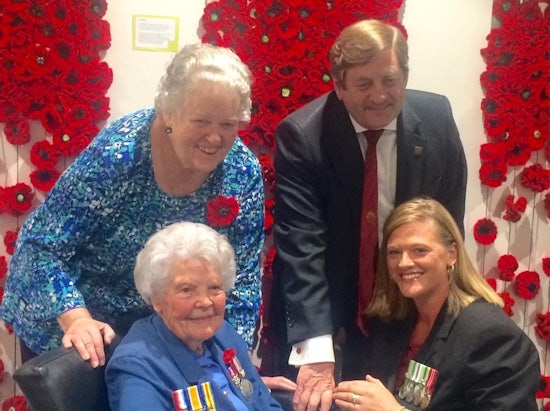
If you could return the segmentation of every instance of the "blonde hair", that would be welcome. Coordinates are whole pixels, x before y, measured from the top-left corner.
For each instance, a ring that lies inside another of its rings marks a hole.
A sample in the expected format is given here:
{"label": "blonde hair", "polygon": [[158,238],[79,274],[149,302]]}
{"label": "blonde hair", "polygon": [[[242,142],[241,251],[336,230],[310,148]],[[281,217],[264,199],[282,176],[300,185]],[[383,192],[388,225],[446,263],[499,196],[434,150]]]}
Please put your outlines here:
{"label": "blonde hair", "polygon": [[334,81],[344,88],[345,71],[352,67],[370,62],[378,52],[390,48],[395,52],[402,72],[406,80],[409,71],[408,64],[408,44],[402,32],[396,27],[374,19],[370,19],[357,22],[345,28],[336,39],[329,52],[329,59],[331,66],[331,75]]}
{"label": "blonde hair", "polygon": [[367,316],[391,319],[404,317],[415,308],[412,300],[403,296],[397,285],[390,277],[387,262],[387,246],[389,238],[396,229],[408,223],[423,221],[433,221],[438,231],[438,237],[441,243],[446,246],[456,245],[457,259],[454,269],[449,269],[449,281],[448,314],[457,315],[460,310],[479,298],[502,307],[504,305],[502,299],[489,285],[475,268],[466,252],[462,235],[455,221],[448,211],[438,202],[432,199],[424,198],[415,198],[396,207],[386,220],[383,230],[383,239],[377,273],[373,299],[367,311]]}

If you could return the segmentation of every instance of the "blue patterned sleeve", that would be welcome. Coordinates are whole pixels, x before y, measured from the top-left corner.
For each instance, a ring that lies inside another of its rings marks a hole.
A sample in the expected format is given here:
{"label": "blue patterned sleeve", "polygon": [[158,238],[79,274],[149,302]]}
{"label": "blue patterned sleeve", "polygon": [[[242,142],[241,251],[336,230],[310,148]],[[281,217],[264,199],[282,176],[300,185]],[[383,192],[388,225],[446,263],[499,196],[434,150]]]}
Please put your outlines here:
{"label": "blue patterned sleeve", "polygon": [[[102,156],[104,149],[103,144],[112,132],[112,127],[103,130],[89,146],[62,175],[41,205],[34,210],[23,226],[19,235],[16,249],[11,262],[7,285],[6,299],[2,313],[5,320],[14,325],[16,329],[31,333],[29,322],[34,322],[54,319],[63,312],[76,307],[85,307],[85,301],[77,286],[82,266],[71,262],[74,256],[83,252],[101,220],[116,212],[116,208],[112,203],[120,190],[116,185],[117,177],[113,168],[107,166]],[[84,266],[93,264],[92,259],[87,260],[83,254],[79,259]]]}
{"label": "blue patterned sleeve", "polygon": [[264,189],[261,168],[257,159],[250,153],[248,159],[241,169],[236,172],[241,186],[239,196],[240,212],[228,236],[235,250],[237,266],[237,278],[235,286],[228,296],[226,317],[228,321],[243,338],[252,350],[255,329],[258,321],[261,302],[261,289],[260,256],[264,240]]}

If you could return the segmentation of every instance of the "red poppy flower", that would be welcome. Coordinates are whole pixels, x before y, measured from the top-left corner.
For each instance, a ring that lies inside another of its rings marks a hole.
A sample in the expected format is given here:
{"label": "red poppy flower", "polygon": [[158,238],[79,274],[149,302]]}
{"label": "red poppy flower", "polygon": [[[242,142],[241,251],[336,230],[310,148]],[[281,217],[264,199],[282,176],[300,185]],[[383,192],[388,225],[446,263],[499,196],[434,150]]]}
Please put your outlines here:
{"label": "red poppy flower", "polygon": [[24,396],[14,396],[7,398],[2,404],[2,411],[28,411],[28,407],[27,402]]}
{"label": "red poppy flower", "polygon": [[550,311],[545,313],[536,313],[536,324],[534,328],[537,336],[543,340],[550,341]]}
{"label": "red poppy flower", "polygon": [[232,365],[233,363],[233,361],[236,355],[236,350],[233,348],[229,348],[223,351],[223,360],[225,364]]}
{"label": "red poppy flower", "polygon": [[12,231],[8,230],[5,234],[4,239],[4,243],[6,250],[7,254],[13,255],[17,238],[18,232],[19,231]]}
{"label": "red poppy flower", "polygon": [[54,146],[47,140],[42,140],[35,143],[31,148],[30,158],[32,163],[39,168],[43,168],[47,166],[53,166],[57,163],[58,159],[58,154]]}
{"label": "red poppy flower", "polygon": [[24,117],[20,117],[15,120],[9,120],[6,124],[4,129],[4,133],[8,142],[14,145],[21,145],[25,144],[30,141],[30,129],[28,121]]}
{"label": "red poppy flower", "polygon": [[269,199],[265,201],[264,223],[264,231],[266,234],[270,234],[274,223],[273,211],[275,202],[271,199]]}
{"label": "red poppy flower", "polygon": [[268,278],[272,278],[273,276],[273,266],[272,268],[273,263],[276,253],[276,249],[275,247],[271,247],[268,252],[264,260],[263,265],[263,275],[267,277]]}
{"label": "red poppy flower", "polygon": [[30,177],[31,182],[34,187],[38,189],[46,192],[50,191],[57,181],[61,174],[55,167],[46,167],[42,168],[39,168],[31,172]]}
{"label": "red poppy flower", "polygon": [[540,279],[538,274],[534,271],[524,271],[518,274],[514,282],[514,288],[518,296],[526,300],[530,300],[534,298],[538,294],[540,287]]}
{"label": "red poppy flower", "polygon": [[501,292],[503,293],[498,293],[498,294],[502,299],[504,303],[503,309],[504,313],[511,317],[513,316],[513,312],[512,308],[515,304],[515,301],[508,292]]}
{"label": "red poppy flower", "polygon": [[[4,293],[4,288],[2,287],[0,287],[0,304],[1,304],[3,299]],[[10,326],[8,324],[4,324],[7,330],[10,331]],[[11,332],[10,333],[11,335]]]}
{"label": "red poppy flower", "polygon": [[546,257],[544,258],[542,258],[542,268],[545,275],[550,277],[550,258]]}
{"label": "red poppy flower", "polygon": [[17,216],[22,214],[30,209],[32,205],[32,201],[34,198],[34,194],[31,188],[27,184],[23,183],[18,183],[13,186],[7,187],[4,188],[3,192],[6,210],[10,215]]}
{"label": "red poppy flower", "polygon": [[507,181],[507,166],[503,163],[491,164],[493,163],[486,163],[481,165],[479,172],[479,177],[482,184],[493,188],[501,186],[503,182]]}
{"label": "red poppy flower", "polygon": [[8,268],[7,262],[5,256],[0,256],[0,280],[4,278],[5,278]]}
{"label": "red poppy flower", "polygon": [[538,391],[536,393],[536,398],[550,398],[550,377],[545,375],[541,375],[541,380],[540,382]]}
{"label": "red poppy flower", "polygon": [[209,224],[215,227],[222,226],[226,226],[232,223],[236,218],[240,210],[239,204],[235,198],[231,197],[218,196],[218,197],[207,202],[206,207],[206,217]]}
{"label": "red poppy flower", "polygon": [[1,358],[0,359],[0,382],[1,384],[4,378],[5,367],[3,362]]}
{"label": "red poppy flower", "polygon": [[506,197],[505,203],[506,205],[504,216],[503,214],[503,219],[512,222],[516,222],[520,220],[522,215],[525,211],[527,203],[526,197],[519,197],[514,203],[514,195],[511,194]]}
{"label": "red poppy flower", "polygon": [[483,245],[488,245],[493,243],[497,236],[497,228],[495,224],[491,219],[487,218],[483,218],[478,220],[474,226],[474,237],[477,242]]}
{"label": "red poppy flower", "polygon": [[266,154],[261,154],[257,157],[260,163],[265,187],[271,191],[273,189],[275,180],[275,174],[272,157]]}
{"label": "red poppy flower", "polygon": [[496,279],[492,278],[490,278],[486,279],[486,281],[493,290],[496,291],[497,286]]}
{"label": "red poppy flower", "polygon": [[518,263],[516,258],[512,255],[502,255],[498,260],[497,265],[500,271],[499,274],[499,278],[504,281],[512,281],[514,278],[515,271],[518,267]]}
{"label": "red poppy flower", "polygon": [[521,182],[523,186],[532,190],[536,192],[541,192],[546,190],[550,188],[550,170],[545,169],[542,165],[538,163],[524,169],[521,175]]}

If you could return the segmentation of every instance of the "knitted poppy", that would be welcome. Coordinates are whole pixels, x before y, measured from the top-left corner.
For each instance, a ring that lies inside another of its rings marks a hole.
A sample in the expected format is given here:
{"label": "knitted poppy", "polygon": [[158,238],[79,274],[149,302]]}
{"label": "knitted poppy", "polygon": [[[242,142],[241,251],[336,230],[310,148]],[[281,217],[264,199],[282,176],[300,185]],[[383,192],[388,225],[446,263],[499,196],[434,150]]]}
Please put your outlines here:
{"label": "knitted poppy", "polygon": [[50,191],[57,181],[61,174],[55,167],[47,166],[42,168],[38,168],[32,171],[30,175],[30,179],[33,186],[38,189],[46,192]]}
{"label": "knitted poppy", "polygon": [[46,140],[42,140],[35,143],[31,148],[31,154],[30,158],[32,163],[39,168],[42,168],[48,166],[53,166],[57,163],[59,155],[55,147],[50,142]]}
{"label": "knitted poppy", "polygon": [[236,350],[233,348],[229,348],[223,351],[223,360],[225,364],[231,365],[236,355]]}
{"label": "knitted poppy", "polygon": [[6,277],[7,272],[8,268],[7,262],[5,256],[0,256],[0,280],[1,280]]}
{"label": "knitted poppy", "polygon": [[264,260],[263,265],[263,276],[265,276],[268,278],[272,278],[273,276],[273,270],[272,266],[276,253],[276,249],[275,247],[271,247],[268,252]]}
{"label": "knitted poppy", "polygon": [[511,317],[514,315],[512,308],[515,304],[515,301],[508,292],[497,293],[503,299],[504,305],[502,309],[504,313]]}
{"label": "knitted poppy", "polygon": [[21,145],[25,144],[30,141],[30,128],[27,119],[21,117],[16,120],[9,120],[6,124],[4,129],[4,133],[8,142],[14,145]]}
{"label": "knitted poppy", "polygon": [[24,396],[18,395],[20,396],[13,396],[6,399],[2,403],[2,411],[28,411],[28,407],[27,402]]}
{"label": "knitted poppy", "polygon": [[539,384],[539,388],[537,392],[536,393],[536,398],[550,398],[550,376],[542,375],[541,374],[541,379]]}
{"label": "knitted poppy", "polygon": [[262,175],[264,182],[265,187],[272,192],[274,186],[275,180],[275,174],[273,162],[272,157],[266,154],[260,154],[258,157],[261,167]]}
{"label": "knitted poppy", "polygon": [[547,211],[547,217],[550,218],[550,192],[549,192],[545,194],[544,201],[544,206]]}
{"label": "knitted poppy", "polygon": [[526,300],[531,300],[537,295],[540,288],[540,279],[538,274],[534,271],[524,271],[518,274],[514,282],[514,288],[517,295],[522,298]]}
{"label": "knitted poppy", "polygon": [[474,237],[477,242],[483,245],[487,245],[493,243],[497,236],[497,228],[495,224],[491,219],[487,218],[483,218],[478,220],[474,226]]}
{"label": "knitted poppy", "polygon": [[17,238],[18,232],[16,231],[12,231],[8,230],[5,234],[4,239],[4,243],[6,250],[7,254],[13,255]]}
{"label": "knitted poppy", "polygon": [[3,362],[1,358],[0,359],[0,383],[2,383],[4,377],[5,367]]}
{"label": "knitted poppy", "polygon": [[275,202],[271,199],[265,201],[264,223],[264,231],[266,235],[270,235],[274,222],[273,211]]}
{"label": "knitted poppy", "polygon": [[550,188],[550,170],[545,169],[542,165],[537,163],[529,167],[526,167],[521,174],[521,182],[523,186],[532,190],[536,192],[541,192],[546,190]]}
{"label": "knitted poppy", "polygon": [[239,205],[236,199],[232,197],[226,197],[221,195],[216,198],[208,201],[206,205],[206,218],[210,225],[216,227],[230,225],[236,218],[239,212]]}
{"label": "knitted poppy", "polygon": [[550,277],[550,258],[548,257],[544,257],[546,258],[542,258],[542,268],[545,275]]}
{"label": "knitted poppy", "polygon": [[0,200],[4,205],[6,212],[14,216],[20,215],[27,211],[31,208],[34,197],[34,193],[28,185],[24,183],[18,183],[13,186],[6,187],[2,190],[3,200]]}
{"label": "knitted poppy", "polygon": [[503,219],[512,222],[516,222],[520,220],[522,215],[525,211],[527,203],[526,197],[519,197],[514,203],[514,195],[509,195],[506,197],[505,204],[506,205]]}
{"label": "knitted poppy", "polygon": [[492,278],[488,278],[490,279],[486,279],[486,281],[493,290],[496,291],[497,283],[496,284],[496,279]]}
{"label": "knitted poppy", "polygon": [[550,341],[550,311],[545,313],[536,313],[536,324],[534,328],[537,336],[543,340]]}
{"label": "knitted poppy", "polygon": [[498,260],[497,265],[499,270],[500,270],[499,274],[499,278],[504,281],[512,281],[514,277],[515,272],[518,267],[518,263],[516,258],[512,255],[508,254],[509,255],[502,255]]}

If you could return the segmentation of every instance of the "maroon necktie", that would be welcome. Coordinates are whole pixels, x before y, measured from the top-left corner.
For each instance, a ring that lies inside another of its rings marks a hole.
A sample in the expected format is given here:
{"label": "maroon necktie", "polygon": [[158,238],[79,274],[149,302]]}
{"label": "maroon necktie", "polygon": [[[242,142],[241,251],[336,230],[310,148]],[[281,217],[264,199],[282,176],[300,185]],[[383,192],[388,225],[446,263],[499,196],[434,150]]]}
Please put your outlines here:
{"label": "maroon necktie", "polygon": [[368,130],[363,133],[368,143],[365,158],[364,176],[362,202],[359,261],[358,288],[358,300],[357,323],[358,327],[365,333],[364,322],[364,313],[372,297],[374,282],[375,278],[378,240],[378,189],[376,145],[384,129],[380,130]]}

